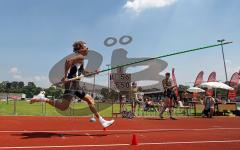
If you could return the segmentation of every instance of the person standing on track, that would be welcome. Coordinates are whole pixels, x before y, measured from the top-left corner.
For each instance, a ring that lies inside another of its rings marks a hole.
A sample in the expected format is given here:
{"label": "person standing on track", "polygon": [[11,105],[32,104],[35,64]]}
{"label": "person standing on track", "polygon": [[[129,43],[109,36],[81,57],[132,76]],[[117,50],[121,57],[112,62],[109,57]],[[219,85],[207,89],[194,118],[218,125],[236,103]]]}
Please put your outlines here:
{"label": "person standing on track", "polygon": [[206,94],[206,95],[203,102],[204,108],[202,113],[202,117],[208,116],[206,117],[211,118],[212,118],[214,111],[214,107],[215,101],[213,97],[212,98],[211,93],[207,91]]}
{"label": "person standing on track", "polygon": [[132,82],[131,94],[132,104],[132,111],[135,115],[137,105],[138,103],[137,94],[138,90],[137,83],[136,82]]}
{"label": "person standing on track", "polygon": [[173,114],[174,100],[173,102],[174,96],[174,90],[172,90],[176,87],[171,85],[174,85],[172,84],[172,80],[170,78],[170,73],[167,72],[165,75],[165,79],[163,79],[162,83],[164,90],[164,102],[162,108],[160,110],[160,119],[164,119],[163,116],[164,111],[168,108],[170,116],[170,119],[175,120],[177,119],[172,116]]}
{"label": "person standing on track", "polygon": [[64,93],[62,102],[58,101],[50,100],[52,99],[45,98],[44,93],[41,93],[40,96],[35,97],[30,100],[30,104],[32,104],[36,102],[45,102],[63,111],[69,108],[69,106],[74,97],[76,96],[85,101],[86,101],[91,111],[98,119],[100,123],[104,128],[108,127],[114,123],[114,120],[108,121],[104,119],[100,115],[97,111],[94,105],[94,99],[89,95],[85,93],[83,89],[79,84],[79,80],[72,80],[71,82],[71,79],[85,75],[90,74],[90,72],[84,70],[84,58],[88,53],[88,47],[87,47],[85,42],[81,41],[78,41],[73,44],[73,52],[76,54],[69,58],[68,57],[65,63],[65,69],[64,76],[62,80],[64,84],[64,88],[65,92]]}

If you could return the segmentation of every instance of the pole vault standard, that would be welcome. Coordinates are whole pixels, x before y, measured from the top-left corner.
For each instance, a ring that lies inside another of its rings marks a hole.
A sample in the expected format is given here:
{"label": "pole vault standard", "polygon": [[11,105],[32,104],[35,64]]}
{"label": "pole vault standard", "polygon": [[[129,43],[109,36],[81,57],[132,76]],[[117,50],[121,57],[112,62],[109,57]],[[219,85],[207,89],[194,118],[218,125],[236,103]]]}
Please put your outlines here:
{"label": "pole vault standard", "polygon": [[[198,51],[206,49],[215,47],[229,44],[234,43],[232,42],[223,42],[219,44],[210,45],[202,47],[192,49],[181,51],[176,52],[172,53],[159,56],[146,59],[139,61],[137,61],[125,64],[114,66],[110,68],[101,70],[96,73],[100,73],[115,69],[120,68],[118,67],[123,67],[139,63],[148,61],[156,59],[158,59],[171,56],[178,55],[191,52]],[[88,75],[92,75],[94,74],[90,74]]]}

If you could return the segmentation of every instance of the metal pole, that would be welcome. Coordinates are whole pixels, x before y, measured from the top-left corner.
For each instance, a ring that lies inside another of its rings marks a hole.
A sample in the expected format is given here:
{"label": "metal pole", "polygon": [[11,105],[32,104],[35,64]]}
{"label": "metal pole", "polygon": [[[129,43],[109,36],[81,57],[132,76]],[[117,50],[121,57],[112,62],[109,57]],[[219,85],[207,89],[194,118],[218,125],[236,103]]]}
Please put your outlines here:
{"label": "metal pole", "polygon": [[[94,97],[95,93],[95,89],[96,79],[96,74],[94,74],[94,78],[93,89],[93,94],[92,94],[94,99],[95,99],[95,95]],[[99,100],[97,103],[97,109],[99,112]]]}
{"label": "metal pole", "polygon": [[14,99],[14,115],[18,114],[16,112],[16,103],[17,99]]}
{"label": "metal pole", "polygon": [[46,116],[46,107],[47,107],[46,103],[44,103],[44,116]]}
{"label": "metal pole", "polygon": [[[111,64],[107,64],[108,70],[108,99],[109,101],[110,93],[110,71],[111,69],[110,68]],[[112,98],[112,102],[113,104],[113,100]],[[113,105],[112,106],[113,108]]]}
{"label": "metal pole", "polygon": [[44,105],[42,101],[41,103],[42,113],[42,117],[44,114]]}
{"label": "metal pole", "polygon": [[228,81],[227,71],[226,66],[225,57],[223,49],[223,45],[221,45],[222,49],[223,58],[224,62],[224,67],[225,71],[226,81]]}
{"label": "metal pole", "polygon": [[222,40],[218,40],[219,43],[220,41],[221,45],[222,53],[224,65],[225,75],[226,81],[228,81],[228,79],[226,67],[225,56],[223,48],[223,42],[225,41],[223,38]]}
{"label": "metal pole", "polygon": [[110,94],[110,64],[105,65],[108,67],[108,90]]}
{"label": "metal pole", "polygon": [[95,84],[96,74],[94,74],[94,78],[93,89],[93,98],[96,98],[94,97],[95,89]]}

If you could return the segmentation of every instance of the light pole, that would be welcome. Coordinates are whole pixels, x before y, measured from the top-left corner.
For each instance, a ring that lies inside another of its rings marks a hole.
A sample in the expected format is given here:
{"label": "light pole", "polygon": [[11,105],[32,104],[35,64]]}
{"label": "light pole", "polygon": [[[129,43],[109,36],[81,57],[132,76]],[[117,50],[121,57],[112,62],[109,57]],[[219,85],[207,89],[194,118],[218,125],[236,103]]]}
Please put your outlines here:
{"label": "light pole", "polygon": [[226,40],[224,39],[220,39],[222,40],[218,40],[216,41],[221,43],[222,53],[224,65],[225,73],[226,81],[228,81],[227,72],[226,68],[225,57],[223,47],[223,42]]}
{"label": "light pole", "polygon": [[107,64],[106,66],[108,67],[108,90],[110,94],[110,69],[109,71],[111,64]]}

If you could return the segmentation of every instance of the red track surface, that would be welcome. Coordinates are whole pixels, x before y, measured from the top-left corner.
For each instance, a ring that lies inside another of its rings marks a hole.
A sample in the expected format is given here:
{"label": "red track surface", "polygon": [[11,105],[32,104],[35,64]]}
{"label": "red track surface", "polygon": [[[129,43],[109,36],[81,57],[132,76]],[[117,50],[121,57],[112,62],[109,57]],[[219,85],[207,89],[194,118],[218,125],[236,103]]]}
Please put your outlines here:
{"label": "red track surface", "polygon": [[[210,149],[223,150],[240,150],[240,118],[236,117],[226,118],[228,117],[220,117],[211,119],[201,118],[181,118],[175,121],[171,120],[146,119],[140,118],[129,120],[120,118],[116,120],[116,123],[105,131],[102,130],[101,126],[97,123],[92,123],[87,120],[90,118],[64,117],[24,117],[4,116],[0,116],[0,150],[5,149],[48,149],[53,150],[57,149],[68,150],[75,150],[79,149],[83,150],[96,149],[116,149],[120,150],[127,149],[143,149],[160,150],[158,149],[191,150],[197,149],[206,150]],[[131,145],[132,134],[136,134],[139,143],[136,147]]]}

